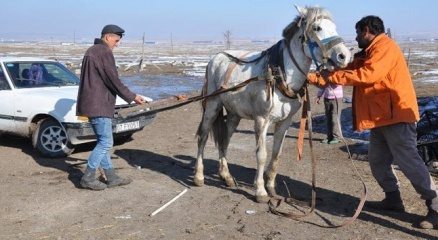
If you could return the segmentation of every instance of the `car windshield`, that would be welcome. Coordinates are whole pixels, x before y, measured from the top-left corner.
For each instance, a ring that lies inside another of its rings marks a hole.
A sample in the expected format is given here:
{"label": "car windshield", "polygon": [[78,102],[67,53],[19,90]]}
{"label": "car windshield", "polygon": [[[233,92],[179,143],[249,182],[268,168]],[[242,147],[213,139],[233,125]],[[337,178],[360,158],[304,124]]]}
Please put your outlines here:
{"label": "car windshield", "polygon": [[73,73],[60,63],[56,62],[6,62],[5,66],[16,88],[33,88],[37,87],[58,86],[70,86],[79,85],[79,78]]}

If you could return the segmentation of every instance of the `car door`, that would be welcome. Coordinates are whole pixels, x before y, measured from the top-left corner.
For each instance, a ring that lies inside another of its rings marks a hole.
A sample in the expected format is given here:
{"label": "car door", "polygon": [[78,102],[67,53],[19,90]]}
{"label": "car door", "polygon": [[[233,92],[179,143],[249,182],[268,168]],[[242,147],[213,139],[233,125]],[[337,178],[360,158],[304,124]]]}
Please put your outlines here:
{"label": "car door", "polygon": [[15,132],[15,123],[14,102],[14,93],[11,87],[10,81],[6,77],[4,69],[0,65],[0,123],[0,132]]}

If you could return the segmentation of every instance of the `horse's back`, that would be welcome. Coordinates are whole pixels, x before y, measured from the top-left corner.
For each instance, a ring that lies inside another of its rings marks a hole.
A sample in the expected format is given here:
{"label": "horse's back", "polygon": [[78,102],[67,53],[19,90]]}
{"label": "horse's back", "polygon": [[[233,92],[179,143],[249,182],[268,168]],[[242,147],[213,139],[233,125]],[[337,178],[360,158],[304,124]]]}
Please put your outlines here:
{"label": "horse's back", "polygon": [[[262,72],[259,66],[262,61],[260,58],[261,52],[254,52],[239,50],[230,50],[223,52],[217,54],[209,61],[206,74],[206,81],[208,92],[210,93],[220,88],[226,88],[231,87],[248,79],[257,76]],[[258,59],[258,57],[260,61],[251,62]],[[242,62],[238,61],[242,60]]]}

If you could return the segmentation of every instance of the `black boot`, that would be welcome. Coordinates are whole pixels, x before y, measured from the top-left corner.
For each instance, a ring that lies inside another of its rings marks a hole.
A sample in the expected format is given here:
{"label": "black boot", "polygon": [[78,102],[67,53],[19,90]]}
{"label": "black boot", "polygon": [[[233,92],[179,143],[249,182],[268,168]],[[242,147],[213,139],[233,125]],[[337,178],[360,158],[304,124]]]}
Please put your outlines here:
{"label": "black boot", "polygon": [[95,178],[95,174],[96,170],[87,167],[83,176],[81,179],[80,183],[81,187],[88,189],[95,190],[104,190],[107,186],[107,185],[99,181]]}
{"label": "black boot", "polygon": [[399,191],[394,191],[392,192],[387,192],[385,193],[385,197],[386,198],[381,201],[367,201],[365,205],[365,207],[374,209],[383,210],[387,210],[400,212],[404,212],[405,208],[402,200]]}
{"label": "black boot", "polygon": [[437,212],[438,206],[438,197],[435,198],[431,200],[429,200],[425,201],[428,208],[428,212],[424,219],[419,223],[419,227],[423,229],[438,229],[438,210]]}
{"label": "black boot", "polygon": [[126,185],[132,182],[132,180],[128,178],[122,178],[115,174],[115,170],[112,168],[110,169],[104,169],[105,174],[107,179],[107,184],[108,188],[119,186]]}

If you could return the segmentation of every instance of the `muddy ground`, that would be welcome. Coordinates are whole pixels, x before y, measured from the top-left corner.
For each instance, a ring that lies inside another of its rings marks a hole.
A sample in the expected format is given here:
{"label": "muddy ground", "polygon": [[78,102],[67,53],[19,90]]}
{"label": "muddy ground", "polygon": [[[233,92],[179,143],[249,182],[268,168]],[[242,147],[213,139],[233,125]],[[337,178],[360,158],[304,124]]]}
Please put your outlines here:
{"label": "muddy ground", "polygon": [[[352,162],[357,167],[368,188],[368,200],[380,200],[384,195],[371,175],[366,158],[366,147],[353,139],[347,139],[355,160],[349,161],[343,144],[331,145],[319,143],[325,136],[323,132],[315,132],[313,142],[317,165],[317,204],[315,212],[301,221],[292,220],[271,214],[267,204],[255,203],[252,184],[255,173],[255,145],[252,122],[242,121],[231,141],[229,151],[230,169],[238,184],[238,188],[228,188],[218,177],[217,151],[211,139],[207,144],[205,158],[205,187],[193,186],[193,169],[197,147],[195,132],[201,117],[201,108],[197,102],[180,108],[159,113],[153,123],[134,135],[130,142],[114,147],[112,155],[114,164],[120,175],[132,177],[133,181],[130,185],[97,192],[80,189],[79,182],[86,165],[86,160],[94,144],[81,145],[70,157],[51,159],[38,156],[31,147],[30,140],[3,135],[0,139],[0,239],[437,239],[438,230],[419,230],[412,225],[427,212],[423,202],[403,175],[397,171],[401,181],[402,196],[407,206],[407,213],[380,212],[364,210],[353,224],[344,228],[334,229],[327,226],[341,223],[353,214],[363,190],[358,176],[352,169]],[[295,157],[296,127],[291,127],[286,138],[277,180],[277,192],[283,196],[287,195],[286,184],[294,197],[308,201],[311,195],[311,165],[309,149],[306,142],[304,160],[297,162]],[[187,188],[187,193],[152,218],[148,215]],[[438,92],[436,87],[416,86],[422,96]],[[315,115],[322,114],[322,107],[313,104]],[[268,138],[269,150],[272,144],[272,134]],[[315,127],[322,126],[324,122],[314,122]],[[291,206],[288,210],[301,213]],[[351,94],[351,89],[346,88],[346,95]],[[344,108],[349,109],[350,104],[344,104]]]}

